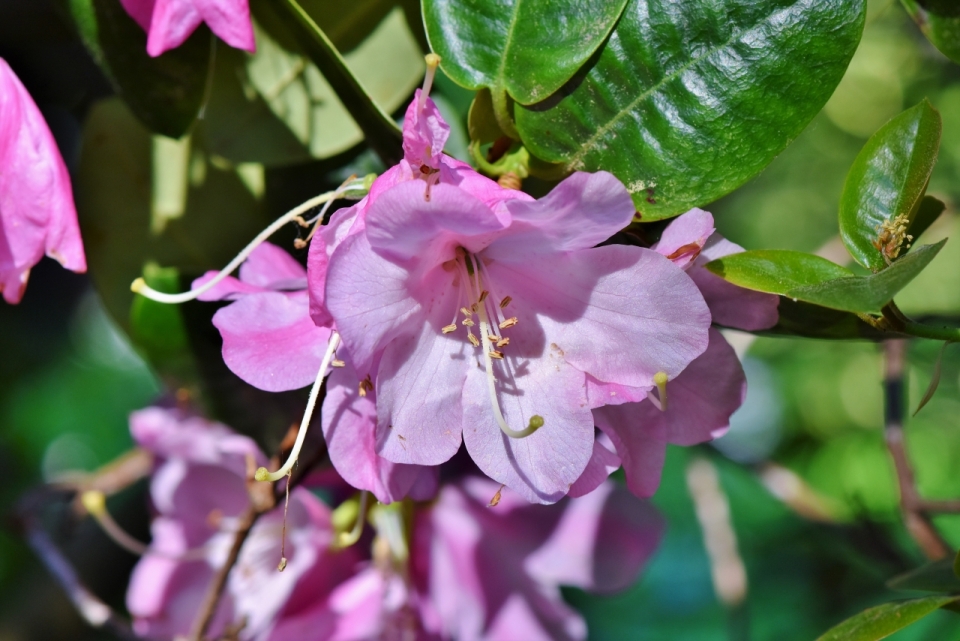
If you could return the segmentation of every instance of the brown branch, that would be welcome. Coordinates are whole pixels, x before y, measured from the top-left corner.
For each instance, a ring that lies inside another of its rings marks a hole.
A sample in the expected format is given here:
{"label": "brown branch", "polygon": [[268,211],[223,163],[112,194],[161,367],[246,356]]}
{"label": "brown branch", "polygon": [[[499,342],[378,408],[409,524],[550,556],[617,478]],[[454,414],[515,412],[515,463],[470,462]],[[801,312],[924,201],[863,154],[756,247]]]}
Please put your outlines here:
{"label": "brown branch", "polygon": [[917,490],[914,475],[905,449],[903,423],[905,413],[904,396],[904,382],[905,356],[907,343],[906,339],[894,339],[883,342],[885,369],[884,382],[885,404],[885,426],[884,431],[886,443],[894,462],[900,493],[901,510],[907,530],[925,555],[932,560],[944,558],[949,554],[949,547],[934,527],[925,507],[933,503],[922,500]]}

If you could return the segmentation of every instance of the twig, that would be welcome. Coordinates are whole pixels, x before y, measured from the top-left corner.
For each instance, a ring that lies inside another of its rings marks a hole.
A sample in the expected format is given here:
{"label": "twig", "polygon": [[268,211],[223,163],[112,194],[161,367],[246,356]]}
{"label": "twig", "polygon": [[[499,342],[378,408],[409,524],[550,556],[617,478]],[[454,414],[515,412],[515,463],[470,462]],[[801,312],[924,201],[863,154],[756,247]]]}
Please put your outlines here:
{"label": "twig", "polygon": [[22,503],[17,513],[17,520],[22,528],[26,541],[64,591],[82,618],[94,628],[107,630],[120,639],[127,641],[137,641],[139,638],[134,632],[127,621],[91,592],[82,582],[71,564],[42,527],[33,513],[33,508]]}
{"label": "twig", "polygon": [[886,443],[894,462],[900,493],[902,511],[906,528],[921,550],[930,560],[945,558],[949,552],[949,547],[934,527],[925,507],[934,503],[923,501],[920,497],[916,487],[915,480],[905,449],[903,423],[905,413],[904,394],[904,382],[905,356],[907,341],[903,339],[894,339],[883,342],[885,367],[884,385],[885,401],[885,426],[884,431]]}

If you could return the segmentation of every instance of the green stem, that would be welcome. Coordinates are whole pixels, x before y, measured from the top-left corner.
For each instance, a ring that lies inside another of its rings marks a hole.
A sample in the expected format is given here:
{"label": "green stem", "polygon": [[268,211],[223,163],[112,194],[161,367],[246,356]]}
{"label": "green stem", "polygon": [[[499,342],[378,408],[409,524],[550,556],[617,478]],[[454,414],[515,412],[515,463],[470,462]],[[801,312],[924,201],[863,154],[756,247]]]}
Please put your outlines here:
{"label": "green stem", "polygon": [[505,89],[498,87],[494,87],[491,92],[494,114],[498,124],[502,132],[514,140],[519,140],[520,137],[512,118],[510,111],[509,98]]}
{"label": "green stem", "polygon": [[402,156],[402,132],[392,118],[377,105],[355,77],[339,52],[323,31],[296,0],[282,0],[279,4],[292,20],[285,20],[308,57],[317,66],[364,134],[369,145],[387,166],[395,165]]}
{"label": "green stem", "polygon": [[935,327],[911,321],[905,323],[901,333],[921,338],[954,342],[960,342],[960,328],[952,327]]}

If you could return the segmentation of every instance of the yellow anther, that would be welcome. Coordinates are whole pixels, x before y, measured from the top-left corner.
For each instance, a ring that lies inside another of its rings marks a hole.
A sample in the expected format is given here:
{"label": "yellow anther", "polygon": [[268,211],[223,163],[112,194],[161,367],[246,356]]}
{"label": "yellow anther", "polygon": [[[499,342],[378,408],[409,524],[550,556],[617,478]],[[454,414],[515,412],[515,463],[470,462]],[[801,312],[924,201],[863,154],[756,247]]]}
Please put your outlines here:
{"label": "yellow anther", "polygon": [[367,393],[374,390],[373,384],[368,375],[364,380],[360,381],[358,388],[358,393],[360,397],[366,397]]}
{"label": "yellow anther", "polygon": [[505,308],[512,300],[513,299],[509,296],[505,296],[501,301],[499,305],[501,309]]}
{"label": "yellow anther", "polygon": [[340,368],[345,367],[345,362],[342,360],[336,359],[331,362],[331,366]]}
{"label": "yellow anther", "polygon": [[499,329],[506,329],[517,325],[519,321],[517,317],[511,317],[499,323]]}
{"label": "yellow anther", "polygon": [[81,503],[89,514],[95,517],[102,517],[106,512],[106,507],[105,496],[103,492],[95,490],[85,491],[81,496]]}
{"label": "yellow anther", "polygon": [[472,334],[468,334],[468,338],[475,348],[480,346],[480,342],[477,338],[477,337]]}
{"label": "yellow anther", "polygon": [[484,302],[487,297],[489,293],[487,290],[483,290],[480,295],[478,301],[480,303]]}
{"label": "yellow anther", "polygon": [[496,345],[498,348],[501,347],[507,346],[510,342],[510,338],[508,337],[504,337],[496,341]]}
{"label": "yellow anther", "polygon": [[462,325],[469,327],[471,327],[475,325],[475,323],[472,319],[468,318],[466,318],[462,321]]}
{"label": "yellow anther", "polygon": [[471,310],[465,307],[461,307],[460,311],[463,315],[468,317],[472,315],[473,313]]}
{"label": "yellow anther", "polygon": [[489,353],[490,357],[494,359],[501,360],[503,359],[503,355],[502,352],[495,350],[491,350]]}
{"label": "yellow anther", "polygon": [[443,327],[442,330],[441,330],[443,334],[448,334],[453,332],[456,331],[457,327],[455,323]]}

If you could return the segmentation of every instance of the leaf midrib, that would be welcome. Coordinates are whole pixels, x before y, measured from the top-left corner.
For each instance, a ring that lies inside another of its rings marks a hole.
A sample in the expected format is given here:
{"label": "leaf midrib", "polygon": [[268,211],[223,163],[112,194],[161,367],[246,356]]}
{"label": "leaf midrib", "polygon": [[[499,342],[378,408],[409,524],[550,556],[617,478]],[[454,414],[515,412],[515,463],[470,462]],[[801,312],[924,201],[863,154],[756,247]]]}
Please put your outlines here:
{"label": "leaf midrib", "polygon": [[791,5],[768,15],[749,27],[733,33],[729,39],[704,53],[701,57],[694,58],[643,92],[594,133],[567,162],[568,167],[576,168],[584,156],[595,148],[596,142],[612,130],[621,119],[630,113],[641,103],[651,95],[658,91],[669,82],[677,78],[703,60],[722,50],[763,24],[769,23],[771,18],[785,11],[790,11],[805,0],[799,0]]}
{"label": "leaf midrib", "polygon": [[508,54],[512,45],[515,29],[523,0],[516,0],[515,6],[507,32],[502,56],[494,80],[496,90],[504,90],[504,75]]}

